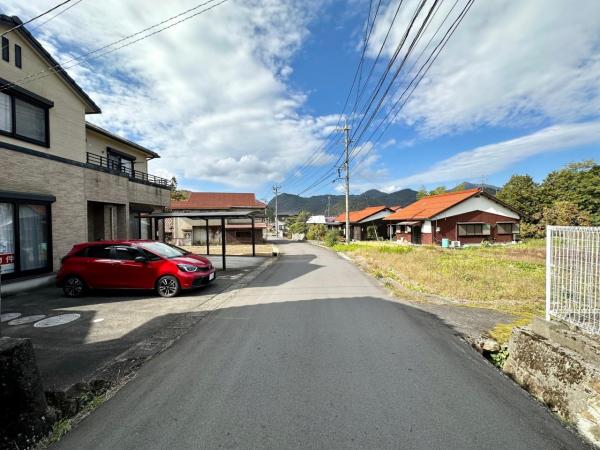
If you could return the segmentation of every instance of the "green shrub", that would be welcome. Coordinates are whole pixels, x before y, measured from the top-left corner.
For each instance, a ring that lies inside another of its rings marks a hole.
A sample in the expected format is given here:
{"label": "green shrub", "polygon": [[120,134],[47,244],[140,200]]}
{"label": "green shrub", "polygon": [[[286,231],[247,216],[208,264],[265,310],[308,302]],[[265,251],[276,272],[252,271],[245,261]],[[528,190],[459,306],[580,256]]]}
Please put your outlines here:
{"label": "green shrub", "polygon": [[340,233],[338,229],[332,228],[325,233],[324,240],[325,245],[332,247],[338,243],[340,237]]}
{"label": "green shrub", "polygon": [[323,224],[313,224],[315,225],[310,225],[307,232],[306,237],[309,240],[323,240],[327,232],[327,227]]}

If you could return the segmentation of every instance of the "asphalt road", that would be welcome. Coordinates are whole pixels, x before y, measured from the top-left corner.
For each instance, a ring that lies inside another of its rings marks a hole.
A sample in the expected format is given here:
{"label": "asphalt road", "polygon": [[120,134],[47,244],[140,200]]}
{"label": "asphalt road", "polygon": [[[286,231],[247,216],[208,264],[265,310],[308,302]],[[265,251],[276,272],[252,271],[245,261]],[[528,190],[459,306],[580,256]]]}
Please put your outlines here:
{"label": "asphalt road", "polygon": [[462,341],[453,330],[428,313],[391,301],[380,287],[351,264],[328,251],[306,244],[291,243],[280,246],[285,254],[223,308],[211,314],[177,344],[144,366],[130,383],[68,434],[55,448],[80,449],[312,448],[419,449],[582,449],[582,441]]}

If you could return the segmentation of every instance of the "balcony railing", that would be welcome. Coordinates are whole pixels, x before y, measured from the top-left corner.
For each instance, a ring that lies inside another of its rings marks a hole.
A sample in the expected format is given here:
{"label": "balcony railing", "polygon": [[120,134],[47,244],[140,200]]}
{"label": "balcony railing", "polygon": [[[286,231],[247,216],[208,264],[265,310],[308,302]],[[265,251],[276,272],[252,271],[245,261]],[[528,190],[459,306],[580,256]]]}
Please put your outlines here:
{"label": "balcony railing", "polygon": [[169,188],[171,187],[171,183],[169,180],[134,169],[130,167],[109,159],[103,156],[87,152],[87,164],[93,166],[102,168],[106,171],[112,173],[129,177],[131,180],[153,185]]}

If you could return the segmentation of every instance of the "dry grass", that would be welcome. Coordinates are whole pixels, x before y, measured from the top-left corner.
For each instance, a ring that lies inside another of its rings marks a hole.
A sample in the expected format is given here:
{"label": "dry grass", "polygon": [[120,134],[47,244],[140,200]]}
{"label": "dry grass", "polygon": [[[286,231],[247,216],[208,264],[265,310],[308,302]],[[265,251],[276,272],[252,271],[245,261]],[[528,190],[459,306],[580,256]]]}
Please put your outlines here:
{"label": "dry grass", "polygon": [[[346,245],[340,244],[333,248],[338,251],[343,251],[362,261],[361,265],[376,277],[390,279],[401,286],[414,292],[439,296],[455,301],[463,305],[491,309],[519,316],[519,325],[535,316],[542,316],[544,311],[545,267],[545,253],[543,241],[531,241],[526,243],[514,245],[501,245],[486,247],[472,247],[461,249],[446,249],[430,246],[411,246],[386,243],[363,243]],[[500,324],[490,333],[505,342],[514,324]]]}
{"label": "dry grass", "polygon": [[[236,244],[226,244],[226,255],[233,256],[252,256],[252,245]],[[273,248],[271,244],[256,244],[256,256],[272,256]],[[193,253],[204,255],[206,254],[206,246],[182,246],[180,247]],[[210,245],[210,255],[221,255],[221,245],[216,246]]]}

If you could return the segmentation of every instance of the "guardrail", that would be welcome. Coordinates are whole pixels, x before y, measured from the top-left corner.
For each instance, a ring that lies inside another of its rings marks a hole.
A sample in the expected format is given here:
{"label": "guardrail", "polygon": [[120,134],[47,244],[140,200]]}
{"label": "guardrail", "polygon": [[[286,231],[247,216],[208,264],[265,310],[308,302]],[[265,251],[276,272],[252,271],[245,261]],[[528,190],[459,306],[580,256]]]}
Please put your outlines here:
{"label": "guardrail", "polygon": [[582,227],[548,226],[546,230],[546,320],[554,318],[576,326],[588,332],[595,334],[600,334],[600,227]]}
{"label": "guardrail", "polygon": [[100,167],[109,172],[126,176],[134,181],[138,181],[167,188],[171,188],[171,182],[166,179],[134,169],[130,167],[109,159],[103,156],[87,152],[87,156],[86,161],[88,165]]}

